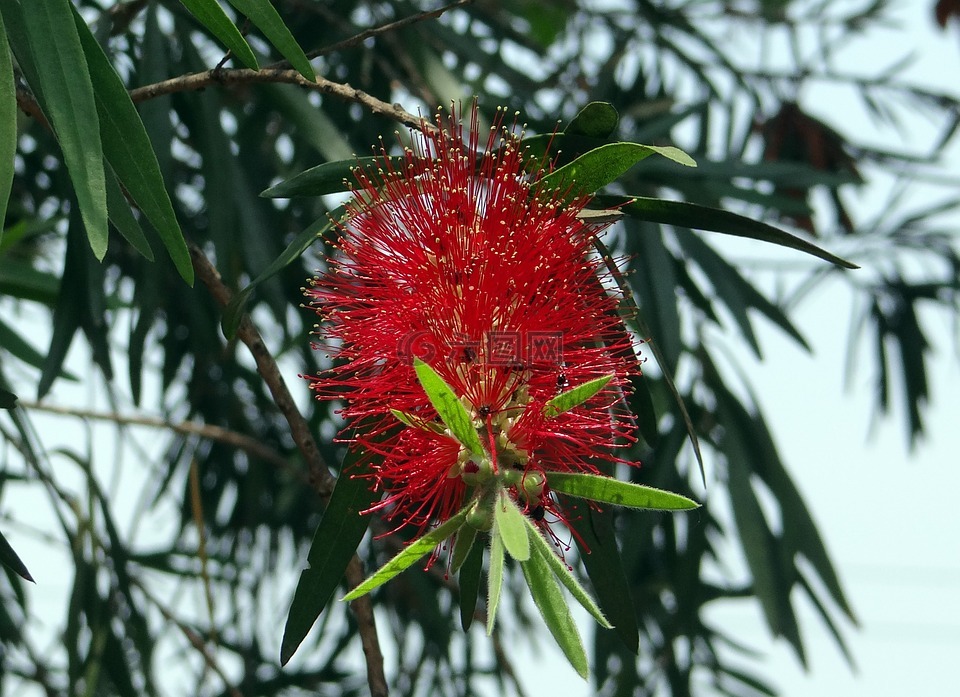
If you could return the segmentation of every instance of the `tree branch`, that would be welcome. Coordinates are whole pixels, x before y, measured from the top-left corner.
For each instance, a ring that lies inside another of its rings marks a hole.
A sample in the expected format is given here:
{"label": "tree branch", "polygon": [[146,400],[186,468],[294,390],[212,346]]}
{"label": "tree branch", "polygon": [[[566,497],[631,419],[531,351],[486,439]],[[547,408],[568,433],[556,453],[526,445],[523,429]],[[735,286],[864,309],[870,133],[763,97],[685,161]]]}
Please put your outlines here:
{"label": "tree branch", "polygon": [[131,90],[131,99],[136,103],[175,93],[200,90],[213,85],[229,86],[262,83],[280,83],[293,84],[325,94],[331,95],[362,105],[373,113],[386,116],[411,128],[429,131],[435,127],[425,121],[423,117],[414,115],[404,110],[400,104],[389,104],[345,83],[336,83],[320,76],[313,83],[292,69],[265,68],[256,70],[244,69],[215,69],[181,76]]}
{"label": "tree branch", "polygon": [[[21,400],[18,405],[27,409],[60,415],[107,421],[124,425],[137,425],[169,430],[184,435],[195,435],[205,439],[221,442],[246,452],[279,467],[291,469],[290,463],[276,452],[259,441],[249,436],[214,425],[191,421],[175,422],[156,417],[127,415],[113,412],[102,412]],[[302,476],[302,471],[295,471]]]}
{"label": "tree branch", "polygon": [[[257,365],[258,371],[270,390],[274,400],[290,427],[292,435],[308,467],[313,485],[320,497],[329,498],[336,480],[323,460],[308,424],[300,413],[270,352],[248,315],[243,314],[237,330],[237,336],[249,349]],[[387,697],[388,689],[370,596],[364,596],[351,602],[351,608],[355,615],[367,666],[367,677],[372,697]],[[219,273],[200,248],[191,242],[189,248],[195,272],[221,307],[227,306],[233,294],[222,281]],[[365,578],[360,558],[355,554],[348,565],[345,575],[350,588],[359,585]]]}

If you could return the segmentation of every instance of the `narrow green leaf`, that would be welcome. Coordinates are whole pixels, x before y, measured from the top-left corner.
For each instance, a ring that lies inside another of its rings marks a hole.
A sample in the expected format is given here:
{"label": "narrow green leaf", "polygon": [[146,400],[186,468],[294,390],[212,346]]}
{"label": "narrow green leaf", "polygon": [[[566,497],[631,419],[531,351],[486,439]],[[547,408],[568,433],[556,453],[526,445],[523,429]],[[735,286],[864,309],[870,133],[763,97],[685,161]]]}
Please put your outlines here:
{"label": "narrow green leaf", "polygon": [[543,412],[549,419],[564,413],[585,402],[595,395],[607,385],[614,376],[610,375],[592,380],[564,392],[551,399],[544,405]]}
{"label": "narrow green leaf", "polygon": [[[484,544],[473,544],[470,551],[461,567],[459,575],[460,597],[460,613],[461,625],[464,631],[469,630],[475,615],[481,582],[482,565]],[[468,526],[464,526],[458,536],[467,530]]]}
{"label": "narrow green leaf", "polygon": [[520,562],[526,561],[530,555],[530,546],[525,522],[526,518],[506,490],[501,489],[498,499],[494,507],[494,520],[493,535],[501,538],[504,547],[511,557]]}
{"label": "narrow green leaf", "polygon": [[450,571],[456,573],[464,563],[473,547],[477,532],[476,528],[465,524],[457,534],[454,544],[451,558]]}
{"label": "narrow green leaf", "polygon": [[303,77],[311,81],[316,81],[316,75],[308,59],[274,7],[268,0],[227,0],[232,5],[262,31],[264,35]]}
{"label": "narrow green leaf", "polygon": [[698,503],[682,495],[638,484],[620,481],[612,477],[587,474],[553,472],[546,475],[549,486],[557,492],[602,503],[607,503],[625,507],[641,509],[671,511],[689,510],[700,507]]}
{"label": "narrow green leaf", "polygon": [[216,0],[181,0],[182,4],[247,67],[254,70],[259,70],[259,64],[250,46]]}
{"label": "narrow green leaf", "polygon": [[419,359],[414,357],[414,367],[421,385],[426,393],[431,403],[438,413],[445,425],[460,443],[478,457],[485,457],[485,453],[476,430],[468,413],[460,400],[450,387],[430,366]]}
{"label": "narrow green leaf", "polygon": [[366,594],[390,580],[411,566],[462,527],[469,510],[467,506],[436,528],[411,543],[373,574],[342,598],[342,601],[351,601]]}
{"label": "narrow green leaf", "polygon": [[580,558],[590,579],[598,601],[606,616],[615,618],[615,631],[625,646],[636,655],[639,649],[639,632],[636,617],[637,613],[630,584],[628,580],[618,545],[614,522],[615,508],[609,507],[599,510],[581,500],[561,496],[561,504],[568,515],[572,527],[576,532],[574,538],[580,552]]}
{"label": "narrow green leaf", "polygon": [[[308,169],[261,192],[260,196],[267,198],[286,198],[306,196],[318,196],[350,190],[350,183],[355,181],[354,170],[358,168],[380,166],[381,158],[367,156],[354,159],[323,163]],[[390,159],[396,165],[402,162],[402,157]]]}
{"label": "narrow green leaf", "polygon": [[421,430],[437,433],[445,433],[445,427],[433,421],[426,421],[414,415],[399,411],[400,410],[390,409],[393,416],[407,426]]}
{"label": "narrow green leaf", "polygon": [[109,219],[120,234],[143,256],[150,261],[154,261],[154,255],[139,223],[133,214],[114,172],[108,165],[105,169],[107,202]]}
{"label": "narrow green leaf", "polygon": [[491,539],[489,567],[488,575],[486,631],[488,636],[492,634],[495,623],[497,609],[502,589],[504,562],[504,549],[502,538],[497,534],[492,534]]}
{"label": "narrow green leaf", "polygon": [[151,142],[141,119],[121,79],[114,69],[105,53],[75,9],[73,14],[81,45],[89,68],[99,119],[104,155],[124,188],[156,230],[182,278],[192,286],[194,272],[187,246],[162,177],[158,161]]}
{"label": "narrow green leaf", "polygon": [[597,201],[608,206],[622,205],[620,209],[627,214],[641,219],[682,228],[688,228],[758,240],[801,251],[844,268],[857,269],[857,265],[836,256],[803,239],[765,223],[732,212],[682,201],[673,201],[644,197],[627,198],[614,196],[600,196]]}
{"label": "narrow green leaf", "polygon": [[571,198],[593,193],[617,179],[637,163],[653,154],[658,154],[688,166],[695,166],[695,162],[678,148],[650,146],[625,142],[619,142],[600,146],[582,155],[573,161],[557,169],[540,180],[541,187],[545,190],[562,189]]}
{"label": "narrow green leaf", "polygon": [[28,581],[34,582],[33,578],[26,566],[0,531],[0,562],[12,570],[18,575]]}
{"label": "narrow green leaf", "polygon": [[574,597],[603,628],[613,628],[591,596],[575,577],[567,565],[554,551],[543,535],[530,519],[524,516],[524,520],[528,537],[532,547],[532,555],[541,555],[555,575]]}
{"label": "narrow green leaf", "polygon": [[360,513],[372,505],[378,497],[369,479],[358,476],[364,472],[357,466],[359,454],[350,450],[342,463],[341,472],[317,529],[307,558],[308,566],[301,573],[284,629],[280,657],[281,664],[286,664],[295,652],[323,610],[330,601],[369,525],[370,517]]}
{"label": "narrow green leaf", "polygon": [[102,260],[107,250],[108,238],[106,191],[101,138],[95,98],[88,67],[73,18],[73,9],[70,0],[50,0],[43,2],[27,2],[20,5],[42,94],[43,107],[62,149],[66,166],[72,180],[89,243],[96,257]]}
{"label": "narrow green leaf", "polygon": [[3,224],[5,219],[7,204],[12,185],[17,141],[17,111],[13,68],[10,49],[2,16],[0,14],[0,242],[3,237]]}
{"label": "narrow green leaf", "polygon": [[612,256],[607,248],[599,238],[595,236],[594,245],[621,291],[629,309],[634,311],[631,321],[635,326],[640,336],[646,337],[648,348],[652,351],[657,362],[661,369],[663,379],[674,398],[681,416],[696,459],[704,486],[706,486],[706,481],[704,463],[698,437],[688,410],[681,394],[675,383],[670,369],[670,365],[666,360],[663,353],[633,300],[628,284],[614,262]]}
{"label": "narrow green leaf", "polygon": [[0,409],[4,409],[9,410],[17,407],[18,398],[17,395],[4,388],[0,387]]}
{"label": "narrow green leaf", "polygon": [[583,107],[569,124],[564,128],[564,133],[568,135],[580,135],[597,138],[608,138],[615,130],[619,121],[619,115],[616,109],[612,104],[605,102],[590,102]]}
{"label": "narrow green leaf", "polygon": [[589,673],[588,661],[581,638],[559,585],[544,556],[537,552],[526,562],[521,564],[522,571],[533,598],[548,628],[570,663],[580,676],[587,680]]}
{"label": "narrow green leaf", "polygon": [[326,234],[334,225],[332,220],[342,215],[342,207],[332,212],[329,217],[319,218],[301,232],[268,267],[242,290],[236,294],[224,310],[221,327],[224,334],[229,340],[234,338],[247,304],[253,293],[259,285],[273,277],[300,257],[314,242],[317,238]]}

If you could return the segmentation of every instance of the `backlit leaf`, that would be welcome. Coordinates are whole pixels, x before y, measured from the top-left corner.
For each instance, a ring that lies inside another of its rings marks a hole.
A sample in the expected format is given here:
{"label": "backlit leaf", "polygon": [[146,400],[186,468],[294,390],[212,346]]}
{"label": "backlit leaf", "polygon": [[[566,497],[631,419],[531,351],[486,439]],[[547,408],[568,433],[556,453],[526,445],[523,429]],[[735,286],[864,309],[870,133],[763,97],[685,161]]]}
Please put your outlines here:
{"label": "backlit leaf", "polygon": [[610,375],[592,380],[564,392],[548,401],[544,406],[544,414],[551,419],[587,401],[605,387],[614,376]]}
{"label": "backlit leaf", "polygon": [[419,359],[414,357],[414,367],[421,385],[426,393],[431,403],[448,429],[460,443],[478,457],[484,457],[485,453],[476,430],[468,413],[460,400],[450,387],[430,366]]}
{"label": "backlit leaf", "polygon": [[455,533],[462,527],[469,510],[469,506],[463,509],[439,526],[412,542],[363,582],[343,597],[341,601],[351,601],[366,594],[390,580],[403,571],[410,567],[446,539]]}
{"label": "backlit leaf", "polygon": [[538,553],[532,555],[528,561],[521,564],[522,571],[533,598],[548,628],[572,666],[580,676],[587,680],[589,673],[588,661],[581,638],[559,585],[545,557]]}
{"label": "backlit leaf", "polygon": [[517,505],[505,490],[501,490],[498,499],[494,505],[494,520],[493,535],[501,538],[504,547],[511,557],[520,562],[526,561],[530,555],[530,546],[525,522],[526,518]]}
{"label": "backlit leaf", "polygon": [[255,70],[260,68],[256,57],[247,42],[216,0],[181,0],[182,4],[218,39],[248,68]]}
{"label": "backlit leaf", "polygon": [[547,480],[551,488],[558,492],[602,503],[607,503],[630,508],[671,511],[689,510],[699,507],[698,503],[682,495],[642,485],[621,481],[611,477],[588,474],[553,472],[547,474]]}
{"label": "backlit leaf", "polygon": [[262,31],[264,35],[303,77],[311,81],[316,80],[316,75],[309,61],[278,13],[269,0],[227,0],[232,5]]}

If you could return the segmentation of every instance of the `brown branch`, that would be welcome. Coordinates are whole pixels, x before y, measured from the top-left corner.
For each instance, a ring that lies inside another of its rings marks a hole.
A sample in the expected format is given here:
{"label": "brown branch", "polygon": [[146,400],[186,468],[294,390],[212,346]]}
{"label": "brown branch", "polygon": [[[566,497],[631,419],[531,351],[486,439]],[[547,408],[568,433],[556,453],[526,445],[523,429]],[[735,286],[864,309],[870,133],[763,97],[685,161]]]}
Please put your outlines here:
{"label": "brown branch", "polygon": [[[438,17],[450,10],[472,3],[475,0],[460,0],[430,11],[426,11],[391,22],[366,30],[346,39],[326,47],[314,50],[307,54],[309,58],[313,58],[357,45],[374,36],[399,29],[411,24]],[[285,67],[289,64],[285,61],[268,67]]]}
{"label": "brown branch", "polygon": [[[243,314],[237,330],[237,337],[248,347],[257,365],[258,371],[270,390],[276,404],[287,421],[294,439],[308,467],[316,492],[326,499],[330,496],[335,480],[321,455],[307,423],[296,406],[276,363],[248,315]],[[387,697],[388,689],[370,596],[364,596],[352,602],[351,607],[356,619],[367,666],[367,677],[372,697]],[[221,307],[227,306],[233,295],[222,281],[219,273],[199,247],[191,243],[189,247],[195,272]],[[354,554],[344,574],[350,587],[357,587],[364,579],[363,568],[358,556]]]}
{"label": "brown branch", "polygon": [[276,452],[252,437],[214,425],[190,421],[174,422],[155,417],[126,415],[112,412],[100,412],[21,400],[17,403],[23,408],[54,414],[106,421],[124,425],[136,425],[169,430],[184,435],[195,435],[205,439],[227,444],[279,467],[290,469],[290,464]]}
{"label": "brown branch", "polygon": [[428,130],[434,128],[422,118],[405,111],[400,104],[389,104],[345,83],[337,83],[318,76],[315,82],[305,78],[293,69],[265,68],[257,70],[244,69],[216,69],[184,75],[134,89],[129,94],[135,103],[174,93],[200,90],[213,85],[229,86],[262,83],[281,83],[292,84],[360,104],[373,113],[386,116],[413,129]]}

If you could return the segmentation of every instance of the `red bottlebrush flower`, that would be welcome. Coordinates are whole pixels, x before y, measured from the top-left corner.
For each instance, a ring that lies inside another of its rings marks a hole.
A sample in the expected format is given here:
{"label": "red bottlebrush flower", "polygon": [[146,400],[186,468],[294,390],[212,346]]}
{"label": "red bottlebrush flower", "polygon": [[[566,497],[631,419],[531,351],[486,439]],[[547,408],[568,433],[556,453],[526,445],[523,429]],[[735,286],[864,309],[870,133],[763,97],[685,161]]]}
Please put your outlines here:
{"label": "red bottlebrush flower", "polygon": [[[553,471],[596,473],[596,460],[619,461],[614,449],[634,440],[634,422],[623,401],[630,375],[640,372],[630,341],[617,314],[618,296],[605,289],[606,266],[593,251],[593,239],[600,226],[584,224],[577,216],[589,199],[566,200],[566,191],[545,191],[539,182],[553,165],[531,165],[514,132],[503,127],[501,115],[482,144],[475,105],[467,130],[457,114],[437,117],[437,127],[416,138],[397,163],[381,146],[377,168],[356,170],[357,188],[339,228],[341,237],[326,272],[313,280],[306,294],[321,320],[316,332],[332,366],[310,381],[320,399],[342,399],[352,447],[375,454],[371,478],[388,496],[376,506],[391,521],[423,530],[450,517],[467,503],[485,476],[498,475],[524,510],[543,527],[544,512],[564,519],[542,476]],[[427,363],[459,396],[490,459],[479,464],[442,424],[414,370],[415,357]],[[553,417],[544,412],[547,402],[565,391],[604,376],[611,381],[583,403]]]}

